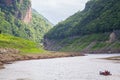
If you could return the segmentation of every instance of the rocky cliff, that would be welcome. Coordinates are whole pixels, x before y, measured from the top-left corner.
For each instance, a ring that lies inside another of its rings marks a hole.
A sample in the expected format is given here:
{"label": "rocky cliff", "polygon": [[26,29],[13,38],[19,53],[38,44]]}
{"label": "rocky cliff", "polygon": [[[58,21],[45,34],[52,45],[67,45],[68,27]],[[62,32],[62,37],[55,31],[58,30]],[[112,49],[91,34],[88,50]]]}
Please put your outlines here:
{"label": "rocky cliff", "polygon": [[7,7],[3,9],[5,9],[9,8],[13,10],[9,12],[13,12],[11,13],[14,14],[15,17],[21,20],[26,23],[29,23],[31,21],[32,17],[31,3],[31,1],[29,0],[1,0],[0,2],[0,6],[3,7]]}
{"label": "rocky cliff", "polygon": [[31,7],[29,7],[26,12],[25,17],[24,16],[23,20],[25,23],[29,23],[32,19],[32,11]]}

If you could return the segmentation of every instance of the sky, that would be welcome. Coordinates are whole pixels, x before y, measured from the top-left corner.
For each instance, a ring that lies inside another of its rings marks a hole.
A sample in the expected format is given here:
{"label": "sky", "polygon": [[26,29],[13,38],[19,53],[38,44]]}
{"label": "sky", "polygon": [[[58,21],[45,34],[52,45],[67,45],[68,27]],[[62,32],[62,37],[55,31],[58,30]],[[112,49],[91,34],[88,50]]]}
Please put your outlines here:
{"label": "sky", "polygon": [[78,11],[80,11],[84,9],[85,5],[85,3],[89,0],[31,0],[32,2],[32,8],[34,8],[36,10],[42,15],[50,21],[51,23],[56,24],[59,22],[64,20]]}

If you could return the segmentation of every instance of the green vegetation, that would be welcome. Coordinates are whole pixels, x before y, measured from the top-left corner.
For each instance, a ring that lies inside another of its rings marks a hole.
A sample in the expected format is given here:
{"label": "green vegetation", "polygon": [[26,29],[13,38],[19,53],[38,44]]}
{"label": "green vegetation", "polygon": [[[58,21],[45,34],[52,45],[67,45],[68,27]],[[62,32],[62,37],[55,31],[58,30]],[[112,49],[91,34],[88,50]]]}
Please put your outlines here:
{"label": "green vegetation", "polygon": [[[23,19],[26,14],[26,12],[31,6],[31,1],[29,0],[23,0],[25,1],[19,0],[1,0],[0,3],[0,5],[1,11],[5,13],[6,15],[7,13],[6,17],[11,17],[9,16],[12,15],[17,18],[19,19]],[[10,18],[8,18],[8,19],[9,19]]]}
{"label": "green vegetation", "polygon": [[[109,51],[113,50],[116,51],[120,49],[120,36],[119,38],[120,32],[120,9],[119,4],[120,6],[120,0],[91,0],[87,2],[86,5],[85,9],[83,11],[79,11],[73,15],[67,18],[66,20],[59,23],[55,26],[46,34],[45,33],[44,39],[48,41],[45,42],[45,46],[48,50],[52,50],[69,51],[95,51],[99,50],[104,51],[104,50]],[[115,32],[116,30],[116,41],[111,43],[109,41],[108,43],[109,39],[110,33]],[[50,45],[50,42],[52,47],[49,48],[48,45]],[[54,43],[53,45],[51,42],[52,40]]]}
{"label": "green vegetation", "polygon": [[[81,51],[87,48],[92,49],[93,49],[95,45],[98,45],[97,42],[99,43],[101,40],[103,42],[108,40],[108,34],[90,34],[92,35],[87,35],[80,37],[82,36],[75,38],[74,38],[66,45],[60,50],[63,51]],[[98,46],[98,49],[100,49],[100,46]]]}
{"label": "green vegetation", "polygon": [[[35,42],[40,42],[43,38],[44,34],[49,31],[52,27],[52,23],[49,22],[46,18],[41,15],[36,11],[33,9],[32,12],[32,20],[30,24],[29,25],[29,29],[30,29],[32,33],[30,35],[32,40],[37,41]],[[28,31],[29,31],[29,30],[28,29]]]}
{"label": "green vegetation", "polygon": [[39,14],[39,13],[34,10],[32,12],[32,21],[28,24],[24,23],[23,20],[29,8],[31,8],[31,4],[30,0],[9,0],[12,2],[8,3],[9,1],[7,3],[7,0],[0,0],[0,31],[3,33],[12,35],[26,39],[33,40],[31,41],[41,42],[44,34],[47,32],[48,32],[49,29],[52,28],[52,24],[45,18]]}
{"label": "green vegetation", "polygon": [[113,46],[115,49],[120,49],[120,42],[118,41],[116,41]]}
{"label": "green vegetation", "polygon": [[24,54],[30,53],[34,54],[39,53],[45,53],[46,52],[42,47],[41,45],[35,42],[34,42],[27,40],[17,37],[11,36],[7,34],[0,34],[0,47],[3,48],[14,48],[20,50],[21,53]]}
{"label": "green vegetation", "polygon": [[[101,33],[103,34],[98,33],[100,34],[95,34],[87,35],[80,37],[74,38],[70,40],[69,39],[69,38],[65,40],[63,40],[60,42],[62,43],[58,42],[56,43],[61,43],[59,45],[63,45],[65,42],[66,44],[65,43],[64,47],[61,48],[60,51],[76,51],[74,52],[82,51],[86,51],[87,50],[92,51],[106,49],[120,49],[120,42],[118,41],[111,43],[107,42],[108,39],[109,41],[109,36],[107,32],[107,34]],[[67,41],[68,43],[66,43]]]}
{"label": "green vegetation", "polygon": [[108,1],[102,0],[91,0],[89,1],[88,1],[84,10],[82,11],[80,11],[71,16],[64,21],[63,21],[59,23],[45,35],[45,38],[54,39],[63,39],[67,37],[79,36],[96,33],[113,32],[111,31],[120,29],[120,9],[119,4],[120,6],[120,1],[118,0],[106,0]]}

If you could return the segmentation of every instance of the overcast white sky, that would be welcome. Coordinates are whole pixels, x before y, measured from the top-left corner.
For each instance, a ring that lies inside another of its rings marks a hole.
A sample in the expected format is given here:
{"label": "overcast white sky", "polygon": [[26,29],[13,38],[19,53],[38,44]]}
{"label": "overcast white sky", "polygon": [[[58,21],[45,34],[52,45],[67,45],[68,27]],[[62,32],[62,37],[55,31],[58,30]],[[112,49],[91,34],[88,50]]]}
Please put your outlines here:
{"label": "overcast white sky", "polygon": [[56,24],[61,21],[66,19],[68,17],[72,15],[78,11],[80,10],[80,11],[84,9],[85,5],[85,3],[89,0],[31,0],[32,2],[32,7],[45,17],[51,22],[54,24]]}

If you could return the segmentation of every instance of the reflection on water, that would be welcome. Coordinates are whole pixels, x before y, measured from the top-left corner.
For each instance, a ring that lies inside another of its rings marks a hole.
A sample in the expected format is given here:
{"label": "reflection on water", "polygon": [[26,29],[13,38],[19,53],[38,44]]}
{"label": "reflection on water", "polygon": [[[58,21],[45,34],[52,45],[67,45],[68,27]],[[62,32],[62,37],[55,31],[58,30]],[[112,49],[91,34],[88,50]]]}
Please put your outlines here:
{"label": "reflection on water", "polygon": [[[16,62],[12,64],[6,65],[6,69],[0,70],[0,80],[119,80],[120,78],[120,65],[119,63],[115,63],[112,61],[97,59],[98,58],[107,57],[111,56],[120,55],[120,54],[108,54],[110,55],[104,54],[101,54],[97,55],[92,55],[77,57],[65,58],[47,59],[38,60],[24,61]],[[103,76],[99,75],[99,71],[103,71],[107,69],[114,75],[110,76]]]}

